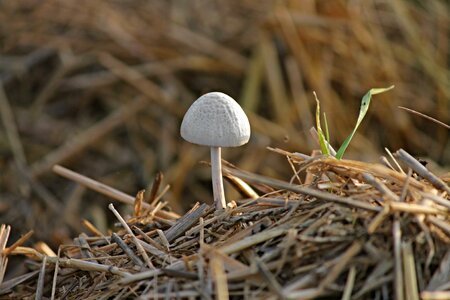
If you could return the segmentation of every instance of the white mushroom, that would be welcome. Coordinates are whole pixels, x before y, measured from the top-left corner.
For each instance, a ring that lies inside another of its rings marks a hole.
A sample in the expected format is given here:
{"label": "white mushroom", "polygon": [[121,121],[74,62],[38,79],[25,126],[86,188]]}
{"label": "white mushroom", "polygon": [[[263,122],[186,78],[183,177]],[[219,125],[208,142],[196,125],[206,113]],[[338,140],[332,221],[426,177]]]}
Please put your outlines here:
{"label": "white mushroom", "polygon": [[216,209],[224,209],[226,205],[223,188],[221,158],[221,147],[236,147],[247,143],[250,137],[250,125],[246,115],[238,103],[232,98],[224,93],[216,92],[212,92],[204,95],[199,98],[193,103],[184,116],[181,126],[180,132],[182,137],[187,141],[192,143],[211,147],[211,162],[212,182],[214,198]]}

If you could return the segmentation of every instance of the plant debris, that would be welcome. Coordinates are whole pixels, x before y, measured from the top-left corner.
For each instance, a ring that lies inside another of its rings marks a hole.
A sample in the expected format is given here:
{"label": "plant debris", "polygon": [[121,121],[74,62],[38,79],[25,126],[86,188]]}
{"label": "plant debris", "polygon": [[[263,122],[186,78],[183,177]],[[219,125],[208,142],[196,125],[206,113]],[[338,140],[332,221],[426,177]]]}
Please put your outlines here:
{"label": "plant debris", "polygon": [[[54,164],[61,164],[81,174],[93,177],[130,195],[149,186],[158,172],[163,171],[168,181],[160,184],[169,191],[164,195],[174,212],[183,213],[198,199],[209,199],[210,187],[207,170],[196,166],[197,162],[208,157],[207,150],[185,143],[178,135],[182,116],[194,99],[206,92],[222,91],[237,99],[248,115],[254,134],[244,150],[229,150],[223,157],[252,172],[275,177],[288,177],[290,169],[278,158],[268,157],[266,146],[308,153],[316,146],[308,131],[314,124],[314,90],[320,99],[323,111],[329,112],[327,121],[332,145],[341,145],[355,124],[361,96],[371,87],[394,84],[398,87],[388,94],[380,95],[371,105],[371,111],[348,148],[347,157],[369,161],[378,157],[383,148],[396,149],[401,147],[415,155],[426,155],[429,161],[444,165],[450,161],[448,129],[399,109],[398,105],[407,106],[448,124],[450,120],[448,78],[449,37],[448,32],[450,21],[447,1],[422,2],[402,0],[362,2],[334,1],[257,1],[216,0],[212,3],[196,0],[190,5],[169,1],[45,1],[24,0],[0,2],[0,24],[7,24],[0,31],[0,198],[0,222],[12,225],[11,237],[16,238],[30,229],[36,230],[31,242],[43,240],[55,247],[82,230],[79,219],[88,218],[105,232],[109,220],[93,194],[76,185],[61,186],[61,180],[51,172]],[[226,198],[236,198],[240,195],[230,188]]]}
{"label": "plant debris", "polygon": [[[0,224],[0,252],[0,298],[145,298],[154,294],[161,298],[272,298],[307,297],[403,299],[448,299],[449,273],[448,173],[437,166],[450,162],[448,128],[397,108],[401,105],[449,125],[449,4],[445,1],[376,0],[372,1],[249,1],[227,0],[157,1],[25,0],[0,2],[0,59]],[[183,113],[200,94],[220,90],[237,99],[248,115],[254,134],[244,150],[227,150],[224,157],[246,171],[227,165],[224,177],[234,188],[226,188],[226,199],[235,199],[224,213],[218,214],[211,207],[211,186],[207,168],[198,168],[197,162],[207,157],[207,150],[183,142],[178,133]],[[331,138],[328,148],[342,144],[355,123],[360,98],[370,87],[396,85],[395,91],[377,98],[346,153],[346,158],[375,161],[384,147],[388,155],[381,160],[382,165],[347,160],[339,161],[316,154],[306,155],[316,146],[308,131],[314,124],[314,90],[328,116],[325,131]],[[395,156],[388,150],[402,147],[412,155],[426,155],[426,169],[413,157],[400,151]],[[266,146],[284,148],[274,150],[282,156],[266,151]],[[104,199],[117,202],[107,210]],[[119,225],[109,232],[111,221]],[[292,180],[274,180],[292,175]]]}
{"label": "plant debris", "polygon": [[[225,211],[217,211],[206,204],[197,204],[182,217],[175,219],[156,218],[155,208],[159,205],[146,206],[125,221],[111,203],[109,207],[119,222],[117,231],[106,234],[93,229],[90,235],[82,233],[69,244],[60,246],[57,256],[34,248],[18,246],[9,253],[29,256],[28,274],[3,282],[0,288],[1,297],[20,299],[37,296],[70,299],[140,298],[269,299],[311,299],[321,297],[337,299],[444,299],[450,295],[450,198],[448,183],[437,177],[424,176],[422,165],[403,150],[395,152],[396,164],[408,166],[408,173],[382,165],[322,156],[311,157],[278,149],[270,149],[285,156],[292,162],[296,173],[289,182],[243,171],[226,162],[224,166],[225,177],[240,178],[255,193],[266,191],[265,195],[229,203]],[[300,171],[306,172],[304,181],[298,183]]]}

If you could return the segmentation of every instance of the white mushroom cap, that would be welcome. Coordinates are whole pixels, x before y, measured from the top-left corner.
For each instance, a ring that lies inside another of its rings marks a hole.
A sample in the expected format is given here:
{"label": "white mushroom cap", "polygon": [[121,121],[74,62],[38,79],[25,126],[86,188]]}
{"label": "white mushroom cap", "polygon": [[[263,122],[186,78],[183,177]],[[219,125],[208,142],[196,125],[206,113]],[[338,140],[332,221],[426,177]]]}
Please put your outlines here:
{"label": "white mushroom cap", "polygon": [[227,95],[219,92],[212,92],[204,95],[197,99],[191,106],[186,113],[183,119],[180,131],[182,137],[187,141],[196,144],[217,147],[236,147],[247,143],[250,137],[250,125],[246,115],[240,106],[234,99]]}

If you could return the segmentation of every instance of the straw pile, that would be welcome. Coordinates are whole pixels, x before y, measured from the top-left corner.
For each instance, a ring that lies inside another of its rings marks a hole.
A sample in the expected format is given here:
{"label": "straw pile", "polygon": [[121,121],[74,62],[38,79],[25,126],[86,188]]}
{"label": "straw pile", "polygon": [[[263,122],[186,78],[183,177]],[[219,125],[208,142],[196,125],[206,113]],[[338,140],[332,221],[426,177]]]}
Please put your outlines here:
{"label": "straw pile", "polygon": [[[215,292],[208,274],[216,275],[223,294],[224,274],[242,274],[226,283],[231,294],[240,290],[246,293],[287,293],[313,286],[311,293],[337,295],[354,281],[354,293],[372,284],[374,288],[360,297],[378,293],[386,298],[412,279],[396,272],[393,285],[392,269],[401,270],[409,261],[399,257],[411,244],[416,264],[419,291],[444,289],[438,276],[448,270],[442,246],[448,237],[448,221],[440,213],[449,197],[440,186],[434,191],[424,174],[405,176],[401,171],[371,174],[393,193],[384,194],[372,179],[361,174],[371,173],[373,165],[353,165],[322,158],[304,161],[289,152],[310,153],[316,146],[308,131],[314,124],[314,100],[311,92],[316,91],[327,114],[332,144],[339,145],[353,128],[362,95],[371,87],[397,86],[391,93],[377,97],[345,157],[375,162],[384,146],[393,149],[403,148],[414,155],[423,155],[442,165],[450,163],[448,130],[397,108],[401,104],[450,124],[448,67],[450,15],[447,1],[376,0],[372,1],[257,1],[226,0],[160,1],[97,1],[23,0],[0,2],[0,197],[0,224],[11,224],[0,229],[0,249],[7,247],[7,240],[18,241],[1,253],[0,280],[4,275],[8,254],[26,251],[35,261],[25,266],[10,258],[5,279],[14,290],[5,289],[5,295],[23,296],[27,293],[48,296],[50,289],[60,296],[85,292],[95,298],[107,288],[144,295],[153,288],[175,293],[176,289]],[[211,203],[209,169],[196,164],[207,156],[207,150],[183,142],[178,133],[182,115],[197,96],[213,90],[223,91],[238,100],[248,114],[254,134],[245,149],[227,150],[224,157],[252,175],[230,173],[226,175],[234,189],[227,187],[227,199],[235,199],[237,205],[219,217],[208,209],[191,227],[203,229],[166,243],[160,231],[165,235],[180,214],[192,208],[196,201]],[[134,245],[128,233],[119,230],[114,242],[108,228],[117,218],[106,209],[104,199],[133,203],[136,191],[146,188],[141,209],[128,222],[159,273],[146,291],[148,280],[122,285],[109,285],[144,269],[152,269]],[[309,178],[299,174],[304,186],[371,205],[375,210],[333,203],[322,195],[307,196],[286,183],[276,186],[273,180],[258,182],[259,174],[273,178],[288,178],[293,168],[308,167]],[[216,250],[234,242],[223,238],[245,239],[274,228],[282,233],[244,250],[228,254]],[[73,243],[74,247],[62,247],[56,284],[52,290],[49,279],[56,260],[51,249]],[[69,183],[50,172],[57,163],[77,172]],[[340,270],[335,259],[352,250],[357,262]],[[115,275],[104,269],[93,271],[75,259],[119,268]],[[37,280],[41,252],[48,256],[45,275]],[[392,227],[403,234],[393,257]],[[166,269],[181,259],[185,265],[176,274]],[[277,156],[266,150],[267,145],[290,151]],[[116,245],[121,238],[131,250],[125,255]],[[88,190],[100,186],[108,193],[106,198]],[[93,237],[71,238],[87,229]],[[333,241],[335,236],[352,236],[356,244],[346,239]],[[402,212],[407,202],[415,204],[413,211]],[[379,268],[380,254],[391,260]],[[266,195],[263,200],[238,200]],[[100,182],[92,182],[78,174],[88,175]],[[301,285],[290,285],[309,274]],[[155,244],[135,230],[145,231]],[[16,276],[27,273],[21,285]],[[137,256],[145,267],[128,256]],[[156,212],[145,221],[149,209]],[[434,164],[430,169],[443,174]],[[436,198],[440,206],[432,207]],[[251,190],[242,180],[254,186]],[[319,208],[328,203],[325,212]]]}
{"label": "straw pile", "polygon": [[[253,198],[230,203],[226,211],[217,211],[205,204],[197,204],[185,215],[176,219],[168,212],[161,209],[161,202],[155,201],[147,208],[143,209],[142,192],[136,198],[134,214],[126,222],[111,203],[108,207],[117,218],[120,229],[106,236],[90,224],[92,235],[82,234],[70,244],[61,246],[57,255],[47,256],[31,248],[17,246],[8,253],[27,255],[33,259],[28,263],[29,273],[3,283],[0,287],[2,295],[18,299],[29,297],[55,297],[59,299],[124,299],[128,298],[151,299],[199,298],[210,299],[306,299],[326,296],[335,299],[448,299],[450,295],[450,189],[449,184],[433,174],[404,150],[399,150],[393,163],[399,167],[395,170],[382,165],[346,160],[339,161],[321,156],[314,157],[273,149],[287,157],[296,171],[291,183],[243,171],[227,163],[225,170],[226,177],[239,183],[240,192],[253,195]],[[306,170],[306,178],[299,183],[301,170]],[[409,170],[405,174],[400,164]],[[265,190],[265,196],[257,195]]]}
{"label": "straw pile", "polygon": [[[1,125],[5,133],[0,135],[0,197],[4,200],[0,205],[1,220],[17,229],[27,223],[27,229],[34,228],[36,240],[46,240],[54,246],[70,238],[70,232],[80,232],[79,219],[88,216],[105,229],[102,203],[94,200],[96,196],[74,186],[67,186],[50,174],[53,164],[61,164],[107,183],[131,194],[149,185],[161,170],[171,187],[165,197],[175,211],[183,213],[198,199],[207,199],[210,193],[208,169],[196,166],[197,162],[208,157],[207,150],[183,142],[178,133],[181,117],[193,100],[203,93],[214,90],[223,91],[238,100],[249,116],[253,132],[252,140],[245,150],[225,151],[225,158],[247,170],[276,177],[289,176],[289,168],[264,150],[268,146],[309,153],[316,145],[308,134],[313,122],[315,104],[312,92],[316,91],[327,116],[333,145],[340,145],[353,128],[362,95],[373,87],[397,86],[389,94],[377,96],[346,156],[372,162],[386,146],[392,150],[403,148],[415,155],[424,155],[441,164],[450,162],[447,130],[396,108],[401,105],[423,112],[448,124],[450,120],[448,78],[448,5],[443,1],[428,1],[421,6],[404,0],[359,2],[333,1],[257,1],[217,0],[213,2],[197,0],[191,5],[167,1],[42,1],[22,0],[0,2],[0,53],[0,77],[7,96],[0,94]],[[231,192],[228,198],[236,198],[238,194]]]}

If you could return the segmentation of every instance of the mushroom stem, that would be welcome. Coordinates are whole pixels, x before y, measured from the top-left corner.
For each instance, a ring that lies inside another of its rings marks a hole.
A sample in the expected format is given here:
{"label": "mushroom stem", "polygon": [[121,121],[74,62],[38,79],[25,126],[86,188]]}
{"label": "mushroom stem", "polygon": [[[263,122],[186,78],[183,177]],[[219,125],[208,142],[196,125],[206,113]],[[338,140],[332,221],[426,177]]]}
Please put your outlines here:
{"label": "mushroom stem", "polygon": [[226,205],[226,201],[225,200],[223,182],[222,175],[221,152],[221,147],[211,147],[211,162],[212,182],[214,198],[215,205],[217,210],[225,209]]}

